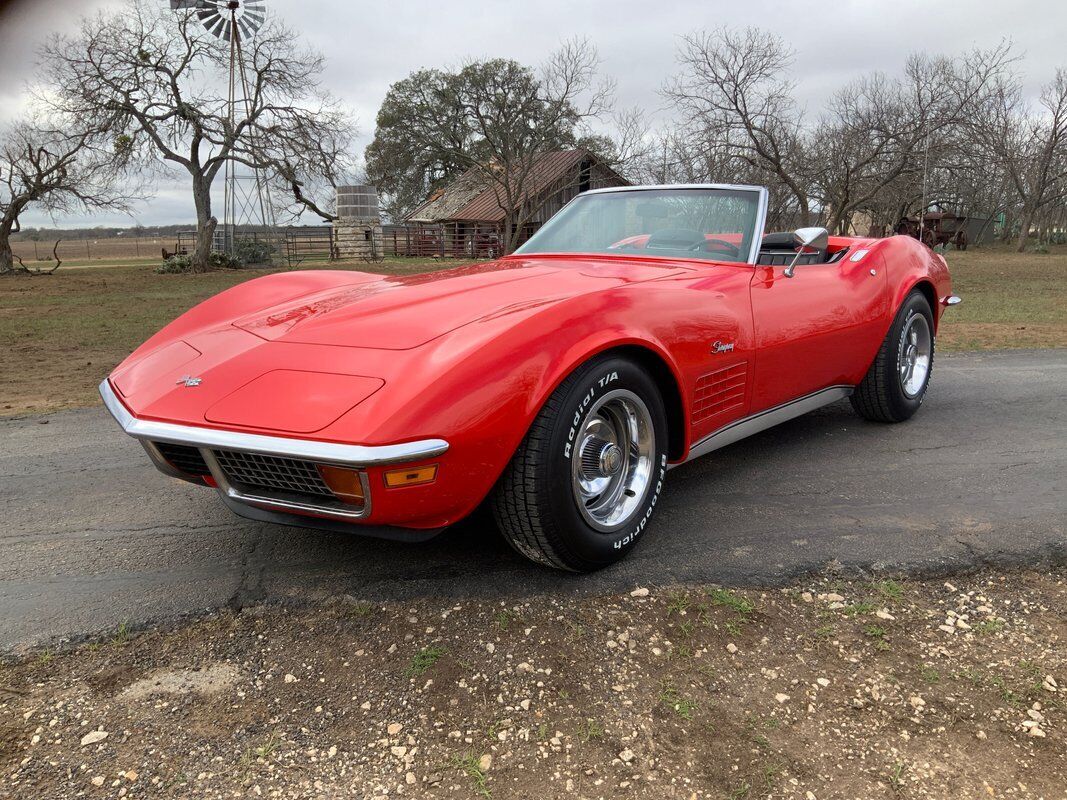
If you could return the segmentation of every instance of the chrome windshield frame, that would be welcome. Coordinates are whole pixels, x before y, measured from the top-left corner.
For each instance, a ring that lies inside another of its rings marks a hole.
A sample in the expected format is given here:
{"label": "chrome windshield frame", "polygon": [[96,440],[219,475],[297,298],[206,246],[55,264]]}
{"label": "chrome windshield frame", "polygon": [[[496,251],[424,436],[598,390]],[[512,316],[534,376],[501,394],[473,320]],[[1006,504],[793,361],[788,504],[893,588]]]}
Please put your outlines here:
{"label": "chrome windshield frame", "polygon": [[[753,236],[745,263],[753,267],[757,266],[760,246],[765,230],[769,200],[769,192],[765,186],[734,184],[664,184],[660,185],[647,185],[608,187],[588,190],[577,195],[565,204],[553,217],[557,216],[572,203],[579,198],[591,195],[627,192],[654,191],[677,191],[713,190],[737,192],[752,192],[757,194],[757,211],[754,223]],[[691,261],[707,262],[714,259],[684,259]],[[650,254],[637,252],[638,257],[648,258]],[[515,251],[515,255],[525,255],[520,247]],[[616,255],[628,255],[628,253],[619,253]],[[662,256],[666,258],[679,258],[670,256]],[[536,252],[529,255],[541,255]],[[580,255],[576,252],[569,255]]]}

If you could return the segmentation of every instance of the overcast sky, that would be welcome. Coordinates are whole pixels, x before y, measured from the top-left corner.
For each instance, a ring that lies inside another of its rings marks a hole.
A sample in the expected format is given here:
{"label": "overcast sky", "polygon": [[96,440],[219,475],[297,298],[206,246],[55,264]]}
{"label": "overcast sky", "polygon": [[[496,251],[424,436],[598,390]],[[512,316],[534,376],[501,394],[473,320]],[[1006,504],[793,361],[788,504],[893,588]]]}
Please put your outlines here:
{"label": "overcast sky", "polygon": [[[898,71],[907,53],[914,51],[957,53],[976,45],[991,46],[1009,37],[1024,57],[1020,67],[1032,95],[1060,66],[1067,67],[1067,0],[837,0],[833,2],[750,0],[723,2],[719,0],[552,0],[468,3],[415,0],[388,3],[345,0],[266,0],[268,7],[328,58],[324,84],[352,107],[361,129],[360,152],[373,135],[375,114],[390,84],[418,68],[455,65],[469,58],[506,57],[535,65],[564,38],[586,36],[599,48],[603,72],[617,79],[619,106],[642,106],[655,115],[662,103],[657,91],[672,70],[679,35],[724,24],[765,26],[789,40],[797,51],[795,74],[798,97],[810,113],[818,113],[823,99],[848,80],[867,70]],[[0,124],[15,116],[23,101],[23,87],[33,79],[36,48],[50,31],[74,29],[79,15],[122,4],[111,0],[0,0]],[[132,220],[123,216],[66,217],[55,221],[62,226],[178,223],[194,220],[191,199],[183,184],[162,182],[157,194]],[[47,215],[26,213],[23,225],[51,225]]]}

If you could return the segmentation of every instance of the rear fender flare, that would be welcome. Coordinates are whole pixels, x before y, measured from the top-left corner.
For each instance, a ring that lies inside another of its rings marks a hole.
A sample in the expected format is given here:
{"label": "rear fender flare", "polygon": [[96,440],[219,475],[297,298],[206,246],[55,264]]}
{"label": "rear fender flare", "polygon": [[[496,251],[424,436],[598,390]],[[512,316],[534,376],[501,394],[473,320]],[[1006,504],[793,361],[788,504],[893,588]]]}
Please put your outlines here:
{"label": "rear fender flare", "polygon": [[930,305],[934,317],[935,331],[939,321],[937,291],[931,280],[924,277],[920,277],[903,286],[901,290],[895,298],[891,308],[894,318],[907,298],[917,289],[922,293]]}
{"label": "rear fender flare", "polygon": [[938,299],[950,293],[951,283],[945,259],[910,237],[893,237],[889,242],[894,242],[898,239],[903,240],[900,250],[886,248],[882,251],[889,271],[891,296],[886,330],[909,295],[916,289],[922,291],[932,310],[936,334],[943,308]]}

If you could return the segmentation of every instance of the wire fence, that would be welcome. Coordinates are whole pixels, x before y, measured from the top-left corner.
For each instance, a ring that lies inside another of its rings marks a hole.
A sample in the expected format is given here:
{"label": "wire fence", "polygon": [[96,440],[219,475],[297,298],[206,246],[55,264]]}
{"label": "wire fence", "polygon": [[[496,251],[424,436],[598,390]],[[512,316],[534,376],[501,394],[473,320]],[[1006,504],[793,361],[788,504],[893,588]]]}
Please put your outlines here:
{"label": "wire fence", "polygon": [[11,241],[12,252],[25,261],[48,261],[53,259],[53,248],[62,261],[112,261],[161,259],[163,250],[171,250],[174,244],[174,237],[111,237],[102,239],[58,239],[58,248],[56,238],[47,239]]}

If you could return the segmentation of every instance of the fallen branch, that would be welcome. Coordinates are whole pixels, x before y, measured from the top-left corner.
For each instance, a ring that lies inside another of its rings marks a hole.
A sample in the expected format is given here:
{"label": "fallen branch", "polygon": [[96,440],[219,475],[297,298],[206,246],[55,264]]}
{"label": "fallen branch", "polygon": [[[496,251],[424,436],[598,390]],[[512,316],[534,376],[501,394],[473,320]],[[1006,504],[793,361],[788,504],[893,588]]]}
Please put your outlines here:
{"label": "fallen branch", "polygon": [[60,267],[62,262],[58,255],[58,247],[62,239],[57,239],[53,249],[53,257],[56,262],[52,268],[46,271],[38,269],[38,274],[52,274]]}
{"label": "fallen branch", "polygon": [[35,275],[51,275],[61,266],[62,261],[58,255],[58,247],[62,240],[58,239],[53,248],[52,256],[55,261],[55,265],[47,269],[43,269],[39,267],[29,268],[18,254],[12,253],[12,258],[18,261],[18,268],[12,267],[9,273],[20,273],[32,276]]}

